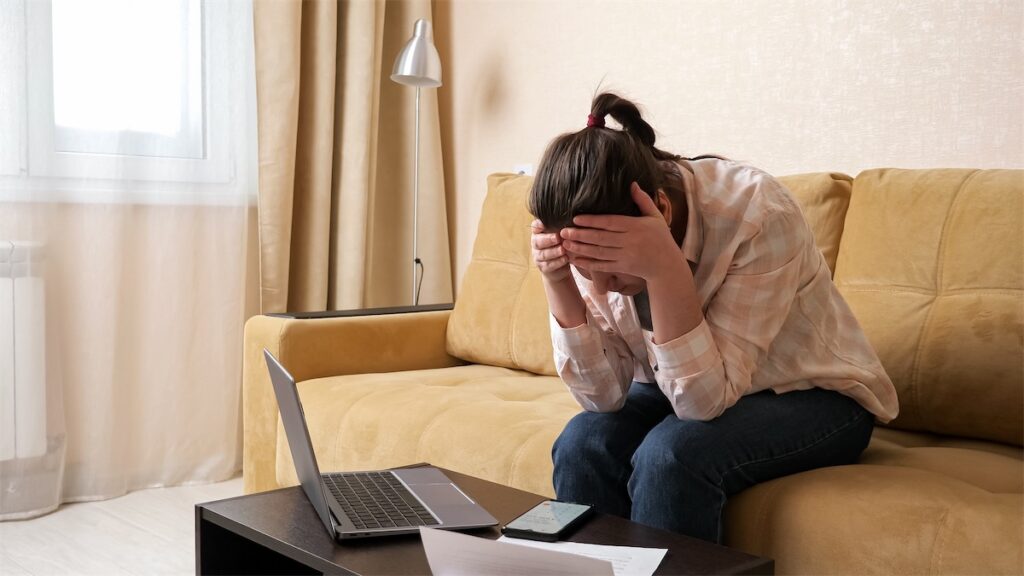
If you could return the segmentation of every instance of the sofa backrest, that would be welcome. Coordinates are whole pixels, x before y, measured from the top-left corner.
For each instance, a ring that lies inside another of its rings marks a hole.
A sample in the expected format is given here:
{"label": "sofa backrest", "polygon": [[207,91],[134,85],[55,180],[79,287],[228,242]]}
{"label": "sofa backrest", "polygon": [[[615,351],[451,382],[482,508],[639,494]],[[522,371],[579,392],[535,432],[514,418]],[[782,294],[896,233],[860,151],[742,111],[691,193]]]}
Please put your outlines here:
{"label": "sofa backrest", "polygon": [[471,260],[463,278],[448,325],[447,344],[449,354],[470,362],[525,370],[539,374],[556,375],[548,325],[548,307],[539,270],[532,261],[530,246],[530,225],[533,219],[527,209],[527,199],[533,177],[510,174],[494,174],[488,177],[488,191],[484,201]]}
{"label": "sofa backrest", "polygon": [[1024,170],[882,169],[862,172],[855,180],[834,278],[897,388],[901,412],[891,427],[998,441],[1020,446],[1024,435]]}
{"label": "sofa backrest", "polygon": [[[529,240],[532,217],[527,210],[527,199],[533,177],[510,174],[493,174],[488,179],[488,190],[483,207],[471,260],[463,279],[447,329],[448,354],[470,362],[520,369],[540,374],[555,375],[548,323],[548,308],[539,271],[532,261]],[[801,205],[830,268],[834,270],[851,188],[851,177],[842,174],[816,173],[782,177],[778,179],[791,190]]]}

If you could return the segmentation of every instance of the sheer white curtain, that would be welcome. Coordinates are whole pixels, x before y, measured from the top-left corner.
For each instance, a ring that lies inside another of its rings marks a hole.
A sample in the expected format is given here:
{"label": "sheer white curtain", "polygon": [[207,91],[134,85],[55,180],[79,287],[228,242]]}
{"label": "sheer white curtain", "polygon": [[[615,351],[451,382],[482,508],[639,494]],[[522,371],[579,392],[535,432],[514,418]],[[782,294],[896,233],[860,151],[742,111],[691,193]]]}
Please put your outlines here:
{"label": "sheer white curtain", "polygon": [[61,502],[105,498],[147,487],[219,481],[236,475],[241,465],[240,380],[243,323],[258,307],[255,211],[256,185],[256,135],[251,2],[247,0],[0,0],[0,518],[23,518],[51,510]]}

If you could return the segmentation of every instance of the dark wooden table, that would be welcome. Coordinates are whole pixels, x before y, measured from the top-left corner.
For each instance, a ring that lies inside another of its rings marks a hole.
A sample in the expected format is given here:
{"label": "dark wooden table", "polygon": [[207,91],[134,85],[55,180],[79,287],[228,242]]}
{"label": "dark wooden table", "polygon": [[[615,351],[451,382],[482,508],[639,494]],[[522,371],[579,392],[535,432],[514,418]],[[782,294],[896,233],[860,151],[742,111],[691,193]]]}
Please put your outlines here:
{"label": "dark wooden table", "polygon": [[[338,543],[331,538],[301,488],[294,487],[196,505],[196,574],[338,574],[381,575],[430,574],[429,567],[418,535],[391,536]],[[568,539],[586,543],[661,548],[669,550],[655,574],[773,574],[774,561],[703,541],[640,525],[618,517],[597,514]],[[458,473],[445,471],[458,486],[488,510],[502,525],[542,501],[544,497]],[[499,528],[495,527],[467,532],[474,535],[494,539],[500,536]]]}

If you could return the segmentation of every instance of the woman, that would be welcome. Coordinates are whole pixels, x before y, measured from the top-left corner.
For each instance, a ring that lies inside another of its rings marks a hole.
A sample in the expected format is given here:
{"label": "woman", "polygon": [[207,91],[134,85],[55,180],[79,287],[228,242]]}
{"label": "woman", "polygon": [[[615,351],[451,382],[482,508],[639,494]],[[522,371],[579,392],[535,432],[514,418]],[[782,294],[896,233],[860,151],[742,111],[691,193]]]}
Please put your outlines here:
{"label": "woman", "polygon": [[[831,278],[829,269],[795,200],[778,181],[756,168],[717,157],[685,158],[656,149],[654,132],[632,103],[608,92],[595,97],[586,128],[554,139],[540,163],[529,200],[533,216],[532,250],[548,296],[556,368],[584,412],[571,419],[553,449],[555,490],[559,499],[593,504],[600,511],[715,542],[723,541],[722,514],[727,498],[758,482],[815,468],[855,462],[869,441],[875,419],[890,421],[898,412],[895,389]],[[604,126],[608,114],[622,126],[621,130]]]}

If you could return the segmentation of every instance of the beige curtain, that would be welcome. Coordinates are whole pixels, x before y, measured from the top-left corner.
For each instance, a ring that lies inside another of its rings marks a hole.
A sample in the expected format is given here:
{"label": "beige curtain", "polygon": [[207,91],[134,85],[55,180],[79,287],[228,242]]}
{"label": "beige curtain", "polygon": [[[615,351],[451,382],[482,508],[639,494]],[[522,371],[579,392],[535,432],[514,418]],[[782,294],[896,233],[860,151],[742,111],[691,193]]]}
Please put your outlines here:
{"label": "beige curtain", "polygon": [[[263,313],[411,305],[415,89],[390,81],[391,66],[419,18],[432,18],[430,0],[387,1],[255,0],[254,15],[259,141],[259,173],[260,293]],[[452,292],[436,89],[422,90],[419,228],[419,253],[425,268],[419,304],[451,302]]]}

